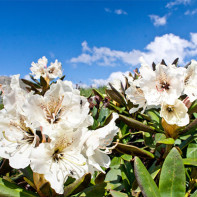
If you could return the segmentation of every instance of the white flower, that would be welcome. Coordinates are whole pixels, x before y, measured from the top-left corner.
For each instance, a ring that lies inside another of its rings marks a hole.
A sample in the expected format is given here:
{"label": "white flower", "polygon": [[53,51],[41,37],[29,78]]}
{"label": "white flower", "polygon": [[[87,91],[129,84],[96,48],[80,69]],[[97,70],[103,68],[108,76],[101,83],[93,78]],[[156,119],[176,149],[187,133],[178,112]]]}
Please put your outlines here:
{"label": "white flower", "polygon": [[90,168],[92,173],[96,170],[97,171],[101,171],[104,173],[106,173],[102,170],[101,166],[108,168],[111,162],[109,156],[106,154],[111,152],[110,151],[111,148],[107,147],[108,146],[111,144],[114,137],[117,133],[119,130],[120,129],[116,126],[115,121],[118,117],[118,114],[114,113],[113,112],[113,117],[109,124],[101,128],[96,130],[90,131],[90,135],[87,140],[85,144],[86,145],[84,151],[88,158],[88,164],[92,167]]}
{"label": "white flower", "polygon": [[33,94],[31,93],[29,93],[20,87],[19,79],[20,75],[14,75],[11,77],[11,81],[10,85],[4,85],[3,88],[3,101],[4,107],[8,113],[8,111],[12,111],[14,113],[16,112],[16,108],[18,112],[23,113],[23,111],[22,106],[27,98],[28,97]]}
{"label": "white flower", "polygon": [[134,113],[140,109],[141,108],[143,108],[142,113],[143,113],[146,108],[147,104],[146,103],[146,99],[142,90],[139,86],[138,87],[139,81],[140,79],[136,80],[129,80],[130,87],[125,91],[126,96],[128,100],[129,100],[135,105],[137,105],[136,107],[134,106],[129,110],[129,113]]}
{"label": "white flower", "polygon": [[35,146],[36,142],[36,137],[35,130],[32,126],[24,116],[20,114],[15,114],[9,113],[4,110],[1,110],[0,117],[0,129],[1,133],[0,146],[0,155],[1,157],[9,159],[10,166],[17,169],[27,167],[30,163],[30,158],[29,158],[31,151]]}
{"label": "white flower", "polygon": [[30,74],[34,75],[35,78],[38,79],[41,77],[39,76],[46,77],[46,73],[47,75],[46,70],[48,61],[46,57],[44,56],[38,60],[38,63],[31,62],[33,63],[31,65],[33,66],[29,69],[33,72]]}
{"label": "white flower", "polygon": [[174,105],[170,105],[164,102],[162,103],[161,108],[160,116],[164,118],[167,123],[173,125],[184,126],[188,124],[189,122],[189,117],[188,112],[187,114],[188,109],[184,104],[183,102],[178,99],[176,101],[175,99]]}
{"label": "white flower", "polygon": [[52,136],[52,141],[49,143],[43,143],[33,150],[31,156],[31,163],[30,165],[33,171],[40,174],[44,174],[45,179],[50,182],[51,186],[56,192],[56,193],[63,194],[64,190],[64,184],[68,177],[69,176],[78,179],[88,172],[88,167],[86,159],[81,153],[84,142],[88,136],[86,128],[75,131],[75,133],[72,129],[64,130],[56,130],[56,134]]}
{"label": "white flower", "polygon": [[171,104],[173,104],[177,98],[178,99],[180,97],[183,90],[184,82],[183,84],[184,76],[184,68],[178,68],[174,65],[172,65],[166,66],[162,64],[158,64],[157,66],[156,64],[156,70],[154,71],[149,67],[147,65],[143,65],[140,69],[140,73],[142,77],[140,81],[140,86],[144,93],[148,105],[158,105],[164,102]]}
{"label": "white flower", "polygon": [[47,68],[47,65],[48,61],[46,57],[44,56],[38,60],[38,63],[36,63],[32,62],[32,67],[29,69],[33,72],[31,74],[37,79],[41,78],[39,77],[41,76],[45,78],[49,78],[51,80],[56,79],[54,78],[61,77],[62,75],[62,68],[61,63],[57,61],[56,59],[54,63],[50,63],[52,64]]}
{"label": "white flower", "polygon": [[[126,80],[124,76],[122,74],[122,78],[120,79],[116,78],[118,79],[112,79],[114,80],[109,83],[119,92],[123,93],[124,90],[126,85]],[[111,88],[108,84],[107,87],[107,89],[111,90]]]}
{"label": "white flower", "polygon": [[89,111],[89,104],[86,98],[81,96],[78,90],[72,88],[72,83],[68,81],[64,81],[58,80],[56,84],[51,85],[49,90],[45,94],[44,96],[36,95],[30,97],[27,102],[23,107],[26,112],[28,116],[37,126],[41,126],[44,134],[51,135],[53,131],[54,133],[56,128],[60,127],[65,128],[77,128],[81,125],[82,126],[90,126],[93,122],[92,116],[88,115]]}
{"label": "white flower", "polygon": [[60,62],[57,61],[59,60],[55,60],[55,61],[56,62],[52,63],[51,64],[47,69],[47,74],[49,78],[50,79],[54,79],[58,77],[60,77],[58,78],[62,77],[62,67]]}
{"label": "white flower", "polygon": [[192,102],[197,99],[197,61],[193,60],[191,60],[191,63],[186,70],[185,74],[184,83],[184,94],[186,94],[189,98],[191,102]]}

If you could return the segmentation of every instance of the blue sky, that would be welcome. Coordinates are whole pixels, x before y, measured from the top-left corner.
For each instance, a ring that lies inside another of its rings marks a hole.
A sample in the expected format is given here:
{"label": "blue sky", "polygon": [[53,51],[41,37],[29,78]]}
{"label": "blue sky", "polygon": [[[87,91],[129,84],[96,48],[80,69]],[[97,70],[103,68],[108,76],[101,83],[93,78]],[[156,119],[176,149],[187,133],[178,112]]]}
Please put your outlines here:
{"label": "blue sky", "polygon": [[133,71],[134,67],[139,67],[139,57],[143,56],[146,61],[151,65],[152,61],[158,62],[164,58],[167,63],[171,63],[176,57],[180,57],[180,64],[183,65],[192,59],[197,59],[197,0],[191,0],[106,0],[78,1],[80,0],[51,1],[43,0],[29,1],[31,0],[22,1],[0,0],[0,75],[6,75],[21,74],[21,77],[25,77],[30,71],[31,61],[35,62],[43,56],[47,57],[50,62],[54,62],[56,58],[61,62],[67,79],[77,83],[101,85],[105,84],[111,79],[119,76],[120,72],[124,73],[128,71]]}

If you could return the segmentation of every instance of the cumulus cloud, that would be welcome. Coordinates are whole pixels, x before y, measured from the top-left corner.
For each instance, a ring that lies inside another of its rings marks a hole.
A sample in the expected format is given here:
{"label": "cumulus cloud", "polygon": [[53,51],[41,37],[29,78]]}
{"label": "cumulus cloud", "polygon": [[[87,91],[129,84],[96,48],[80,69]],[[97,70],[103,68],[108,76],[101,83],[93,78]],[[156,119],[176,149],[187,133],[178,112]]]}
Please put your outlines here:
{"label": "cumulus cloud", "polygon": [[30,74],[28,74],[23,77],[23,78],[27,80],[31,80],[30,76],[28,75]]}
{"label": "cumulus cloud", "polygon": [[128,76],[129,75],[129,71],[124,73],[125,72],[122,72],[118,71],[120,72],[115,72],[111,73],[109,77],[106,79],[93,79],[92,82],[92,87],[99,87],[108,85],[109,82],[113,82],[113,80],[118,79],[122,81],[126,80],[125,79],[124,75],[125,76]]}
{"label": "cumulus cloud", "polygon": [[193,15],[197,14],[197,9],[193,9],[195,10],[188,10],[183,14],[188,15]]}
{"label": "cumulus cloud", "polygon": [[[168,63],[172,63],[174,59],[179,58],[179,63],[184,64],[187,58],[193,57],[197,55],[197,33],[190,33],[190,40],[187,40],[173,34],[166,34],[162,36],[158,36],[151,42],[147,45],[143,51],[138,50],[134,49],[130,51],[113,50],[107,47],[97,47],[95,46],[91,48],[88,45],[88,43],[82,45],[82,53],[77,57],[70,58],[70,62],[74,64],[81,63],[90,65],[95,64],[102,66],[114,66],[122,64],[136,66],[140,63],[139,59],[142,55],[148,64],[152,64],[153,60],[156,63],[160,62],[163,58]],[[84,46],[89,49],[84,51]]]}
{"label": "cumulus cloud", "polygon": [[166,24],[167,22],[167,16],[166,15],[162,17],[161,17],[157,15],[149,15],[150,18],[154,25],[155,26],[162,26]]}
{"label": "cumulus cloud", "polygon": [[167,3],[166,7],[169,8],[171,8],[177,5],[184,4],[185,5],[190,4],[191,0],[176,0],[172,1],[168,3]]}

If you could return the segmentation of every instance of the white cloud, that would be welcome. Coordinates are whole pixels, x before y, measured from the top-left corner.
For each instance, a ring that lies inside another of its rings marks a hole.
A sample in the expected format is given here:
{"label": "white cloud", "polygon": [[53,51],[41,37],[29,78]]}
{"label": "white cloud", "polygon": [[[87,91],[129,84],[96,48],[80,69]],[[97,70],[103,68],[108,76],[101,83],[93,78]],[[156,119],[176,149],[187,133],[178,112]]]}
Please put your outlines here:
{"label": "white cloud", "polygon": [[106,79],[93,79],[92,82],[92,87],[99,87],[108,85],[109,82],[113,82],[113,80],[118,79],[122,81],[126,80],[125,79],[124,76],[128,76],[129,72],[130,71],[128,71],[124,73],[119,71],[120,72],[115,72],[111,73],[109,77]]}
{"label": "white cloud", "polygon": [[114,13],[118,15],[123,15],[121,14],[126,15],[129,14],[125,11],[121,9],[117,9],[113,11],[115,12]]}
{"label": "white cloud", "polygon": [[106,12],[111,13],[112,12],[111,9],[108,8],[104,8],[104,9]]}
{"label": "white cloud", "polygon": [[193,9],[195,10],[188,10],[183,14],[188,15],[193,15],[197,14],[197,9]]}
{"label": "white cloud", "polygon": [[91,50],[88,46],[88,45],[87,41],[83,41],[85,42],[82,42],[81,46],[82,44],[82,50],[83,52],[87,51],[91,51]]}
{"label": "white cloud", "polygon": [[134,49],[130,51],[125,51],[113,50],[107,47],[99,47],[93,46],[95,47],[90,48],[86,42],[86,46],[89,50],[84,52],[82,47],[82,53],[77,57],[70,58],[70,62],[74,64],[81,63],[90,65],[95,64],[102,66],[114,66],[122,64],[136,66],[140,63],[139,59],[142,55],[148,64],[152,64],[153,60],[156,63],[160,62],[163,58],[168,63],[172,63],[174,59],[179,58],[179,63],[184,64],[187,58],[193,57],[197,55],[197,33],[190,33],[190,40],[187,40],[173,34],[166,34],[162,36],[155,37],[155,39],[147,45],[143,51],[138,50]]}
{"label": "white cloud", "polygon": [[166,24],[167,22],[167,16],[166,15],[162,17],[161,17],[157,15],[149,15],[150,18],[154,25],[155,26],[162,26]]}
{"label": "white cloud", "polygon": [[28,75],[30,74],[28,74],[23,77],[23,78],[27,80],[31,80],[30,76]]}
{"label": "white cloud", "polygon": [[168,3],[167,3],[166,7],[169,8],[171,8],[177,5],[184,4],[185,5],[190,4],[191,0],[176,0],[172,1]]}
{"label": "white cloud", "polygon": [[113,11],[112,10],[108,8],[104,8],[105,12],[112,13],[113,12],[114,14],[121,15],[126,15],[129,14],[125,11],[121,9],[116,9]]}
{"label": "white cloud", "polygon": [[52,59],[55,58],[55,54],[53,52],[49,52],[49,54]]}

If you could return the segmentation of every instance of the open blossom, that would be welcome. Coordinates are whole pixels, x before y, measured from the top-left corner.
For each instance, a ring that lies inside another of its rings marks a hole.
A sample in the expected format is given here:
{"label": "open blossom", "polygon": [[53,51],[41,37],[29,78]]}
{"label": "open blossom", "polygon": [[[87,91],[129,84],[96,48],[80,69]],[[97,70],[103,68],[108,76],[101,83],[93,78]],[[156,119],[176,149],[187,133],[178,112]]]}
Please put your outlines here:
{"label": "open blossom", "polygon": [[47,65],[48,61],[46,57],[44,55],[43,57],[39,59],[37,63],[33,62],[31,63],[32,67],[29,69],[33,72],[31,74],[37,79],[41,78],[39,77],[41,76],[45,78],[47,77],[48,78],[51,80],[62,76],[62,67],[60,62],[57,61],[59,60],[55,60],[55,62],[50,64],[50,65],[48,68]]}
{"label": "open blossom", "polygon": [[80,95],[79,91],[73,88],[71,82],[58,80],[56,84],[52,84],[49,89],[44,96],[38,95],[34,95],[29,98],[26,103],[23,107],[28,116],[37,127],[41,126],[44,134],[51,136],[52,132],[56,132],[55,129],[59,127],[66,128],[78,128],[83,122],[83,126],[87,126],[91,125],[93,121],[91,115],[88,115],[89,111],[89,104],[86,98]]}
{"label": "open blossom", "polygon": [[63,194],[64,190],[63,188],[68,176],[78,179],[88,172],[88,167],[86,158],[81,153],[84,142],[88,136],[86,134],[88,129],[84,128],[85,129],[80,129],[76,131],[72,129],[62,130],[56,130],[56,133],[52,137],[52,141],[49,143],[43,143],[33,150],[31,156],[31,163],[30,165],[33,171],[40,174],[44,174],[45,179],[50,182],[51,187],[57,192],[55,193]]}
{"label": "open blossom", "polygon": [[191,60],[191,63],[186,70],[184,80],[184,94],[186,94],[189,98],[191,102],[192,102],[197,99],[197,61],[193,60]]}
{"label": "open blossom", "polygon": [[129,80],[129,83],[130,87],[125,91],[127,99],[131,101],[134,105],[129,111],[129,113],[134,113],[140,109],[141,108],[143,108],[142,112],[144,112],[145,109],[147,105],[146,103],[147,103],[146,99],[142,90],[139,86],[139,81],[140,79],[136,80]]}
{"label": "open blossom", "polygon": [[86,141],[84,151],[87,157],[88,157],[88,161],[89,167],[92,173],[95,171],[101,171],[104,173],[106,173],[102,170],[101,166],[106,167],[104,168],[109,168],[110,163],[111,161],[108,155],[106,154],[110,153],[110,147],[107,147],[111,144],[114,137],[117,133],[119,130],[120,129],[116,126],[115,121],[118,117],[118,114],[114,113],[111,115],[113,116],[109,124],[99,129],[91,131],[89,131],[90,135]]}
{"label": "open blossom", "polygon": [[140,73],[142,77],[141,81],[140,82],[140,86],[144,93],[148,105],[158,105],[164,102],[171,104],[173,104],[177,98],[178,99],[181,95],[183,90],[184,85],[183,80],[184,80],[184,76],[183,71],[184,73],[184,68],[178,68],[174,65],[170,65],[166,66],[162,64],[158,64],[157,66],[156,64],[156,70],[154,71],[149,67],[147,65],[143,65],[140,69]]}
{"label": "open blossom", "polygon": [[9,113],[5,110],[1,110],[0,117],[0,132],[1,130],[0,139],[0,157],[6,158],[9,159],[10,166],[17,169],[27,167],[30,163],[30,154],[33,148],[35,147],[36,143],[36,137],[35,130],[26,118],[26,117],[18,113],[12,114],[14,113]]}
{"label": "open blossom", "polygon": [[14,114],[16,111],[16,107],[18,112],[23,113],[23,111],[22,106],[25,101],[32,93],[27,93],[27,91],[26,91],[20,87],[20,84],[19,79],[20,75],[14,75],[11,77],[11,81],[10,85],[3,85],[2,90],[3,88],[3,95],[2,93],[3,99],[4,108],[5,108],[7,112],[10,111],[12,111]]}
{"label": "open blossom", "polygon": [[164,102],[162,103],[161,108],[160,116],[164,118],[167,123],[173,125],[184,126],[188,124],[189,122],[189,117],[188,112],[187,114],[188,109],[181,100],[177,99],[176,101],[175,99],[174,105],[170,105]]}

